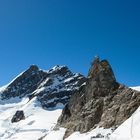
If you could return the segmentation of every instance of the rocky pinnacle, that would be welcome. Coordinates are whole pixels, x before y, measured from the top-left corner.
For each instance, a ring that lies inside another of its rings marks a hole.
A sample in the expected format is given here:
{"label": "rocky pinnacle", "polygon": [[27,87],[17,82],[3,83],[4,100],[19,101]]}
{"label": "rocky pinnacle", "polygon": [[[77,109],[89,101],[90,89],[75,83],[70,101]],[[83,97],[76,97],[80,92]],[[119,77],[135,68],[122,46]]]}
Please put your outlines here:
{"label": "rocky pinnacle", "polygon": [[65,107],[58,121],[59,126],[67,128],[67,130],[65,136],[66,137],[68,136],[75,131],[80,131],[81,133],[90,131],[91,130],[97,127],[111,128],[111,127],[115,128],[121,124],[131,116],[134,112],[140,105],[140,94],[137,94],[137,92],[117,82],[112,69],[111,66],[107,60],[100,60],[99,57],[96,57],[92,64],[88,74],[88,77],[85,85],[82,86],[71,98],[69,102]]}

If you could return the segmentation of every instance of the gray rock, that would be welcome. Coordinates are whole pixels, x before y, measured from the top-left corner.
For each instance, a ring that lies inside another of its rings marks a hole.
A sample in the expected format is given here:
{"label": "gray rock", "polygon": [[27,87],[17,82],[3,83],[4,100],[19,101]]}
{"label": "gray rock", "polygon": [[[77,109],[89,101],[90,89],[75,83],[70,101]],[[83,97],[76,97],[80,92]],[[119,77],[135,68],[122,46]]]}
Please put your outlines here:
{"label": "gray rock", "polygon": [[24,112],[21,110],[20,110],[16,111],[16,112],[12,119],[11,120],[12,123],[15,123],[25,119]]}
{"label": "gray rock", "polygon": [[140,94],[136,93],[137,92],[125,86],[120,84],[117,82],[111,67],[107,60],[104,60],[100,61],[98,57],[97,57],[90,68],[86,85],[82,86],[71,98],[69,102],[65,107],[58,121],[58,125],[67,128],[67,130],[65,136],[66,137],[68,136],[75,131],[80,131],[81,133],[89,131],[97,126],[107,128],[111,128],[111,127],[115,128],[121,124],[132,115],[136,109],[140,106]]}
{"label": "gray rock", "polygon": [[4,99],[9,99],[13,97],[19,97],[21,98],[26,96],[34,91],[43,80],[44,79],[48,76],[47,75],[44,71],[40,70],[39,69],[36,65],[31,65],[30,68],[17,77],[15,80],[10,83],[6,89],[5,89],[1,95],[1,98]]}

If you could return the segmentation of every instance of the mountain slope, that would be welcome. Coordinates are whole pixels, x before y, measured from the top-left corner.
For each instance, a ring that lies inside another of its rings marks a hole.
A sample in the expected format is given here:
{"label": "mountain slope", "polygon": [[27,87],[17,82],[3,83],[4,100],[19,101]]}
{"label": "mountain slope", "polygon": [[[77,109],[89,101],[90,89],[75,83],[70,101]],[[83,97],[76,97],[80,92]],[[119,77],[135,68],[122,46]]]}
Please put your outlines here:
{"label": "mountain slope", "polygon": [[[33,99],[29,101],[29,99],[27,98],[22,99],[21,101],[17,98],[18,99],[14,99],[14,103],[9,103],[10,101],[4,103],[5,105],[0,104],[0,139],[3,140],[37,140],[47,134],[51,130],[52,130],[56,123],[58,118],[61,113],[62,109],[60,108],[64,106],[56,106],[58,107],[54,109],[49,111],[50,110],[46,110],[42,109],[41,104],[40,106],[39,100],[38,102],[35,96]],[[24,110],[25,118],[25,120],[23,120],[17,123],[11,123],[11,119],[17,110]]]}

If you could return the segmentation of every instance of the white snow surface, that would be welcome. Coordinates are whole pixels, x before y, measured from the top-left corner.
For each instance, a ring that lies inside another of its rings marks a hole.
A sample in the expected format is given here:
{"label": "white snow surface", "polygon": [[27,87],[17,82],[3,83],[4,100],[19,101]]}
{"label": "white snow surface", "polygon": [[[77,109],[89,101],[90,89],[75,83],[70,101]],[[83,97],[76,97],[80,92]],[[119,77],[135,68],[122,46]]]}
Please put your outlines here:
{"label": "white snow surface", "polygon": [[[0,102],[0,140],[38,140],[39,138],[44,136],[52,130],[56,124],[57,120],[61,113],[62,109],[59,109],[59,107],[51,110],[43,110],[36,98],[34,98],[30,101],[26,98],[19,102],[18,98],[16,103],[9,103],[1,104]],[[25,120],[15,123],[11,123],[11,120],[13,116],[17,110],[23,110],[25,115]]]}
{"label": "white snow surface", "polygon": [[[79,133],[81,132],[76,132],[71,135],[67,138],[64,140],[105,140],[108,138],[108,134],[112,132],[111,129],[106,129],[106,130],[102,128],[97,128],[95,129],[90,132],[85,133],[81,134]],[[43,140],[63,140],[63,136],[64,136],[66,129],[62,128],[59,128],[61,129],[55,131],[51,131]],[[100,138],[100,139],[99,138],[95,138],[93,139],[92,137],[99,135],[97,134],[101,134],[105,136],[104,138]]]}
{"label": "white snow surface", "polygon": [[140,127],[140,106],[129,119],[125,121],[122,125],[117,128],[111,136],[110,139],[113,140],[140,140],[140,131],[139,133]]}
{"label": "white snow surface", "polygon": [[1,93],[6,89],[8,85],[7,85],[0,87],[0,93]]}
{"label": "white snow surface", "polygon": [[135,86],[137,87],[130,87],[135,90],[140,91],[140,86]]}

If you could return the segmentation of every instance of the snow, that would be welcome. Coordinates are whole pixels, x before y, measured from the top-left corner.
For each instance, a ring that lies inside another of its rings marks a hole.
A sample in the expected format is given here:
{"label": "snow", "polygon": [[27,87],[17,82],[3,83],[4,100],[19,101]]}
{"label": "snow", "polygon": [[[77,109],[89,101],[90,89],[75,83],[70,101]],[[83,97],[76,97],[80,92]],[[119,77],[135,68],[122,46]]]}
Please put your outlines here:
{"label": "snow", "polygon": [[140,91],[140,86],[135,86],[137,87],[130,87],[135,90]]}
{"label": "snow", "polygon": [[66,129],[64,128],[59,128],[59,130],[55,130],[54,132],[54,130],[49,133],[43,140],[63,140],[63,137],[65,133]]}
{"label": "snow", "polygon": [[[108,136],[108,134],[112,133],[112,130],[110,129],[97,128],[89,132],[81,134],[80,132],[75,132],[67,138],[64,140],[107,140]],[[49,133],[43,140],[63,140],[64,135],[66,130],[65,128],[59,128],[59,129],[54,131],[54,130]],[[93,138],[95,135],[95,137],[99,134],[100,134],[106,137],[103,138],[99,138],[101,139],[97,138]]]}
{"label": "snow", "polygon": [[[15,99],[16,102],[14,103],[4,104],[0,104],[0,139],[3,140],[37,140],[48,133],[53,129],[57,122],[57,120],[60,115],[62,111],[62,107],[63,106],[59,105],[54,109],[50,110],[45,110],[41,107],[39,102],[35,99],[37,98],[33,98],[30,102],[28,99],[25,99],[19,102],[19,100]],[[23,110],[25,115],[25,120],[23,120],[17,123],[11,123],[11,119],[17,110]]]}
{"label": "snow", "polygon": [[37,89],[32,93],[35,94],[33,93],[37,94],[47,89],[44,87],[42,87]]}
{"label": "snow", "polygon": [[[59,100],[60,99],[55,97],[47,101],[47,103],[51,103],[57,101],[55,100]],[[68,96],[65,96],[61,98],[61,100],[64,99],[68,99]]]}
{"label": "snow", "polygon": [[81,86],[87,85],[86,84],[86,82],[84,82]]}
{"label": "snow", "polygon": [[[80,87],[76,86],[77,85],[77,81],[72,81],[74,78],[74,76],[70,76],[66,77],[62,76],[56,74],[56,75],[51,76],[43,81],[34,92],[33,94],[37,95],[38,94],[43,91],[47,92],[45,93],[51,93],[49,92],[53,93],[57,93],[58,91],[58,93],[62,91],[69,91],[76,90]],[[49,83],[49,81],[53,82],[49,84],[51,85],[44,86],[48,83]],[[61,66],[57,67],[60,68],[64,66],[59,67]],[[54,67],[53,69],[55,69]],[[70,82],[72,83],[69,83]]]}
{"label": "snow", "polygon": [[0,93],[1,93],[5,90],[8,85],[7,85],[0,87]]}
{"label": "snow", "polygon": [[[104,140],[102,139],[106,140],[108,138],[108,134],[112,133],[112,130],[111,129],[107,129],[99,128],[97,126],[97,128],[91,131],[86,133],[80,134],[80,132],[76,132],[72,134],[72,135],[65,139],[68,140]],[[100,134],[104,136],[104,138],[94,138],[99,134]]]}
{"label": "snow", "polygon": [[65,65],[59,66],[61,65],[57,65],[55,66],[49,70],[45,72],[49,73],[53,73],[55,71],[60,70],[65,67],[67,67]]}
{"label": "snow", "polygon": [[18,78],[23,75],[24,72],[25,74],[25,71],[22,72],[18,75],[11,81],[10,81],[8,85],[7,83],[7,87],[12,83]]}
{"label": "snow", "polygon": [[59,65],[57,65],[52,68],[54,71],[62,69],[63,67],[67,67],[65,65],[61,66]]}
{"label": "snow", "polygon": [[116,129],[116,131],[112,134],[110,139],[113,140],[140,140],[140,131],[139,133],[140,127],[140,106],[135,113],[127,120],[120,126]]}
{"label": "snow", "polygon": [[65,81],[64,79],[64,83],[69,82],[75,78],[71,77],[69,79],[68,77]]}
{"label": "snow", "polygon": [[41,83],[39,86],[39,87],[43,87],[50,79],[51,78],[47,78],[42,82]]}

